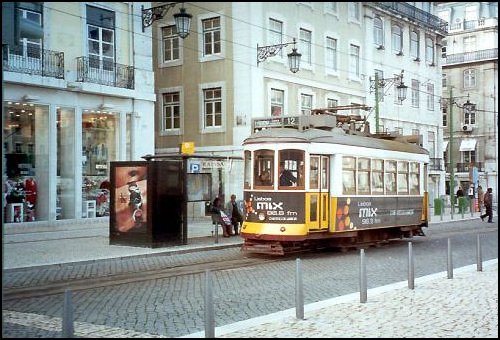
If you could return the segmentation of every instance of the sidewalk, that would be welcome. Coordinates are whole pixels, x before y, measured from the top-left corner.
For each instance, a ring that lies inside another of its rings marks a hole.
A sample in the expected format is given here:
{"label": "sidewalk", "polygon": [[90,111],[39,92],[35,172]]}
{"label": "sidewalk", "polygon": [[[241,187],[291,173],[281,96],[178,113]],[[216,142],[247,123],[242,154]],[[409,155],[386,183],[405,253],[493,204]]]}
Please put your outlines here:
{"label": "sidewalk", "polygon": [[[68,225],[60,222],[57,226],[47,227],[29,223],[6,225],[3,245],[4,249],[3,269],[9,269],[77,262],[85,262],[113,258],[122,258],[134,256],[151,256],[157,254],[167,254],[217,249],[224,247],[240,247],[244,240],[238,236],[223,239],[221,231],[218,238],[212,235],[213,228],[210,218],[188,222],[188,245],[157,248],[135,247],[109,244],[109,225],[107,220],[99,219],[84,220],[79,224]],[[431,216],[430,227],[434,223],[474,219],[479,219],[479,213],[466,213],[462,218],[462,214],[454,214],[453,219],[450,215],[436,216]]]}

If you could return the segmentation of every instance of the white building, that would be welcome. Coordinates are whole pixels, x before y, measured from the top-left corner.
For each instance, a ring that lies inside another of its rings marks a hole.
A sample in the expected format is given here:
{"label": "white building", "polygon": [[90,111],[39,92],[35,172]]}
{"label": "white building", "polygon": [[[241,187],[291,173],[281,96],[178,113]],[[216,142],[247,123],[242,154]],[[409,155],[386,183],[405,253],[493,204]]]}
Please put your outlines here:
{"label": "white building", "polygon": [[154,94],[151,49],[151,33],[143,33],[141,23],[141,4],[149,7],[149,3],[105,2],[101,3],[77,2],[62,3],[56,2],[32,3],[18,2],[17,15],[43,26],[43,39],[21,39],[19,46],[5,46],[3,57],[3,127],[4,183],[6,210],[5,223],[26,222],[54,225],[57,220],[76,220],[109,215],[109,162],[119,160],[139,160],[142,155],[154,153]]}
{"label": "white building", "polygon": [[[498,188],[498,2],[443,2],[438,5],[438,15],[449,23],[448,34],[444,42],[443,53],[443,96],[445,100],[443,107],[443,124],[445,129],[447,183],[447,192],[450,191],[450,175],[455,178],[452,192],[456,193],[458,185],[467,190],[472,182],[476,188],[480,185],[485,189],[489,187]],[[467,100],[474,106],[467,107]]]}

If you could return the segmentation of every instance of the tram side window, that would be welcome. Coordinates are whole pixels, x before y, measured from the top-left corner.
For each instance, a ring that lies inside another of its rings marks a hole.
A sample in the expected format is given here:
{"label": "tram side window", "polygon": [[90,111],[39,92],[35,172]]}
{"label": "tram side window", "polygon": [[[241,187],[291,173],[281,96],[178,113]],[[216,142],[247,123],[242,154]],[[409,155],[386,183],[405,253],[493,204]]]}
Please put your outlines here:
{"label": "tram side window", "polygon": [[396,165],[397,161],[390,161],[386,160],[384,163],[385,167],[384,180],[385,178],[385,193],[386,195],[391,194],[396,194]]}
{"label": "tram side window", "polygon": [[319,187],[319,170],[320,160],[319,156],[311,156],[310,161],[310,181],[309,185],[310,189],[318,189]]}
{"label": "tram side window", "polygon": [[288,149],[279,151],[279,165],[278,178],[279,188],[282,189],[292,188],[293,189],[300,188],[304,188],[304,151],[300,150]]}
{"label": "tram side window", "polygon": [[356,165],[355,161],[356,161],[354,157],[343,157],[343,171],[342,175],[343,181],[343,194],[356,194],[356,186],[355,177]]}
{"label": "tram side window", "polygon": [[269,187],[269,189],[272,189],[273,183],[273,175],[274,155],[274,151],[270,150],[259,150],[255,151],[254,158],[254,186],[259,187]]}
{"label": "tram side window", "polygon": [[250,189],[251,177],[251,152],[249,151],[245,151],[244,158],[244,189]]}
{"label": "tram side window", "polygon": [[420,189],[419,180],[420,176],[419,175],[419,163],[415,162],[411,162],[410,165],[410,194],[412,194],[416,195],[420,193]]}
{"label": "tram side window", "polygon": [[398,161],[398,173],[397,178],[398,194],[408,194],[408,162],[404,161]]}
{"label": "tram side window", "polygon": [[366,158],[358,158],[358,170],[357,174],[358,182],[358,194],[370,194],[370,159]]}
{"label": "tram side window", "polygon": [[373,159],[372,162],[371,166],[372,174],[372,194],[382,194],[384,193],[384,189],[383,184],[384,186],[383,177],[383,161],[379,159]]}

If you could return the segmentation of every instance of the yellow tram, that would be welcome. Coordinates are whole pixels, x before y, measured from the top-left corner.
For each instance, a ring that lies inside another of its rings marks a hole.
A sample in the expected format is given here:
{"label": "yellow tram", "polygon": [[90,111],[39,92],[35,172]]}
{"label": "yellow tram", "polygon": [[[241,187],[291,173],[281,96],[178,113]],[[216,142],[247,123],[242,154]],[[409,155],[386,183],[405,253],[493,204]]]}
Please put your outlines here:
{"label": "yellow tram", "polygon": [[384,242],[391,239],[424,235],[422,229],[428,225],[428,196],[426,191],[429,154],[424,148],[404,137],[387,134],[369,134],[368,122],[358,117],[331,114],[315,110],[311,116],[287,117],[253,120],[254,133],[243,141],[245,170],[244,181],[245,219],[241,232],[244,242],[242,250],[251,252],[282,255],[289,252],[320,247],[353,247]]}

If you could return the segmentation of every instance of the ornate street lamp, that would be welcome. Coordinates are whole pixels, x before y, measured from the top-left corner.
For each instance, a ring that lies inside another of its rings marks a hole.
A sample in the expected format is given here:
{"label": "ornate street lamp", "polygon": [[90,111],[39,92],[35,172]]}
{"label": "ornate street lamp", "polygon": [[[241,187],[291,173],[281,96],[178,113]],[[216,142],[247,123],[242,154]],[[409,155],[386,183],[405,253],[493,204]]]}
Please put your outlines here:
{"label": "ornate street lamp", "polygon": [[261,62],[265,61],[268,57],[272,57],[277,55],[282,49],[290,44],[294,45],[292,52],[287,54],[288,58],[289,66],[291,73],[297,73],[300,68],[300,62],[301,54],[297,52],[296,45],[296,39],[294,38],[292,42],[280,44],[259,47],[257,44],[257,66]]}
{"label": "ornate street lamp", "polygon": [[386,85],[388,88],[394,84],[396,84],[397,97],[399,102],[403,102],[406,98],[408,86],[405,85],[403,81],[403,76],[404,70],[402,70],[400,75],[392,78],[385,78],[381,79],[376,72],[373,80],[370,76],[370,93],[375,92],[375,113],[376,129],[376,133],[380,132],[379,131],[379,100],[380,102],[379,93],[379,88],[385,89]]}
{"label": "ornate street lamp", "polygon": [[[174,2],[146,9],[141,5],[142,19],[142,29],[144,33],[145,28],[151,26],[154,21],[161,19],[166,15],[171,8],[175,7],[179,3]],[[173,14],[174,18],[177,32],[180,37],[184,39],[189,35],[192,15],[186,12],[184,7],[182,7],[179,13]]]}

